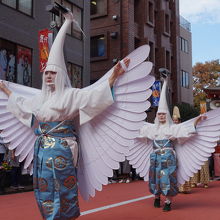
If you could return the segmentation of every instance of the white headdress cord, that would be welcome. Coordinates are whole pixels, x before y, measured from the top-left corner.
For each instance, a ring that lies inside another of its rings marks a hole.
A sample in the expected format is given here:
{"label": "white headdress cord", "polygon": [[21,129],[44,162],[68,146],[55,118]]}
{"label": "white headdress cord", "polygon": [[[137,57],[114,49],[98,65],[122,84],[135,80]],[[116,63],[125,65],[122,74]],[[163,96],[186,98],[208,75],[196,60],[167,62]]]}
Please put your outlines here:
{"label": "white headdress cord", "polygon": [[73,20],[73,21],[76,25],[80,31],[81,31],[85,38],[86,38],[86,36],[84,32],[77,21],[74,19]]}

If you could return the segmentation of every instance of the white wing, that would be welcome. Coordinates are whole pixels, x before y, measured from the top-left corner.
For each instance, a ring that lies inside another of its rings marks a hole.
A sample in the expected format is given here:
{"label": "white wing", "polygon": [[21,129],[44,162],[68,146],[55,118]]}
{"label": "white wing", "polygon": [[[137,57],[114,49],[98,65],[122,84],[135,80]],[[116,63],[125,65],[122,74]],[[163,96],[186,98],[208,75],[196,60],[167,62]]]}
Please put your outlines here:
{"label": "white wing", "polygon": [[[6,105],[7,107],[8,98],[1,90],[0,93],[0,130],[3,130],[0,134],[3,139],[5,143],[9,143],[9,148],[10,150],[15,149],[15,156],[19,156],[19,160],[20,162],[26,159],[25,161],[24,168],[26,169],[31,163],[33,159],[34,148],[34,144],[36,139],[36,137],[34,134],[33,130],[22,123],[11,113],[7,110]],[[11,91],[15,92],[20,95],[27,98],[30,98],[38,94],[39,94],[40,90],[9,82],[5,81],[4,82]]]}
{"label": "white wing", "polygon": [[149,177],[150,159],[150,155],[153,151],[153,143],[151,140],[141,139],[136,138],[134,141],[134,142],[131,147],[130,145],[129,152],[129,154],[127,154],[127,158],[132,166],[132,167],[136,169],[136,173],[140,175],[140,177],[143,177],[145,181],[148,181]]}
{"label": "white wing", "polygon": [[[188,181],[191,176],[195,173],[202,168],[201,167],[208,159],[214,151],[220,136],[220,107],[219,109],[213,110],[206,113],[207,119],[198,124],[196,129],[197,133],[196,135],[190,138],[181,144],[177,144],[175,147],[177,156],[178,166],[177,178],[179,183],[182,184],[186,181]],[[187,124],[191,123],[191,121],[196,119],[192,119],[181,124]]]}
{"label": "white wing", "polygon": [[[130,58],[130,64],[127,72],[121,77],[117,81],[114,87],[115,103],[101,114],[79,128],[81,151],[81,155],[79,160],[78,175],[79,186],[80,192],[84,199],[88,199],[90,196],[95,196],[95,190],[102,190],[102,185],[106,185],[108,182],[108,177],[113,176],[113,169],[119,169],[119,162],[120,162],[125,160],[125,156],[128,152],[128,147],[132,144],[134,139],[138,134],[139,130],[142,126],[146,115],[145,111],[150,107],[150,102],[146,100],[152,95],[150,88],[154,82],[154,77],[150,76],[149,74],[152,68],[152,63],[148,62],[144,62],[149,54],[149,46],[145,45],[137,49],[127,56]],[[96,86],[108,77],[109,77],[113,70],[112,68],[106,75],[94,84],[84,89],[91,89]]]}

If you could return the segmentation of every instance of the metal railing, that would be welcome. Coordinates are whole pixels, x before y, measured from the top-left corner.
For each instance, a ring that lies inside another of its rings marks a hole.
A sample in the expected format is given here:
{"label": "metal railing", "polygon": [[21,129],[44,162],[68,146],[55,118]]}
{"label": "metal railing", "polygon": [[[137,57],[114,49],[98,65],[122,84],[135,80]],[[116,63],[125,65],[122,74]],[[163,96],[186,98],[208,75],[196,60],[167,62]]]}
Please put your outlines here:
{"label": "metal railing", "polygon": [[180,16],[180,26],[181,26],[187,30],[191,32],[191,23],[184,18],[185,17]]}

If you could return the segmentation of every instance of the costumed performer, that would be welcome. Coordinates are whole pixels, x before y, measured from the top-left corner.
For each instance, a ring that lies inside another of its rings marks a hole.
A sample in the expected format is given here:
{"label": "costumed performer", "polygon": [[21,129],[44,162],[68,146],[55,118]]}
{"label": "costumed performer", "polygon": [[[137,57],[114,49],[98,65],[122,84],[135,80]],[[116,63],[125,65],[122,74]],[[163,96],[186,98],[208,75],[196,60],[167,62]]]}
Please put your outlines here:
{"label": "costumed performer", "polygon": [[0,89],[9,96],[7,109],[15,115],[21,122],[30,127],[38,120],[40,126],[34,131],[38,137],[35,143],[33,175],[35,196],[43,219],[51,220],[56,219],[63,220],[76,219],[80,214],[78,202],[78,195],[76,171],[78,152],[77,140],[78,138],[75,132],[72,120],[79,114],[80,122],[81,125],[89,121],[99,114],[114,102],[113,95],[111,89],[115,81],[119,76],[123,75],[125,71],[122,65],[128,68],[129,62],[129,58],[124,59],[124,64],[117,63],[110,77],[98,86],[91,90],[87,91],[71,87],[67,72],[63,54],[63,45],[67,29],[73,20],[73,16],[71,12],[64,13],[65,21],[58,34],[52,46],[49,56],[46,68],[43,74],[43,78],[41,94],[30,99],[27,99],[14,93],[2,82],[0,84]]}
{"label": "costumed performer", "polygon": [[[171,211],[171,206],[172,198],[178,194],[177,167],[177,159],[176,155],[175,148],[176,143],[182,139],[186,140],[191,137],[196,133],[196,128],[197,124],[202,120],[202,116],[197,118],[190,123],[186,125],[178,124],[173,124],[169,111],[166,99],[166,93],[168,78],[169,71],[163,68],[159,70],[161,72],[164,79],[164,83],[162,89],[159,102],[158,110],[156,114],[155,122],[154,124],[146,122],[140,130],[140,135],[138,138],[144,142],[144,145],[136,145],[132,146],[129,154],[127,158],[136,170],[140,175],[146,177],[143,179],[148,180],[147,174],[149,171],[149,189],[151,193],[155,195],[154,203],[154,207],[159,208],[161,205],[161,195],[165,196],[165,203],[162,211]],[[137,156],[134,160],[134,156],[137,155],[137,151],[140,156],[139,160]],[[143,147],[144,151],[142,154],[139,152]],[[139,172],[141,168],[143,171]],[[135,148],[137,148],[136,153]],[[149,156],[149,159],[146,158]]]}

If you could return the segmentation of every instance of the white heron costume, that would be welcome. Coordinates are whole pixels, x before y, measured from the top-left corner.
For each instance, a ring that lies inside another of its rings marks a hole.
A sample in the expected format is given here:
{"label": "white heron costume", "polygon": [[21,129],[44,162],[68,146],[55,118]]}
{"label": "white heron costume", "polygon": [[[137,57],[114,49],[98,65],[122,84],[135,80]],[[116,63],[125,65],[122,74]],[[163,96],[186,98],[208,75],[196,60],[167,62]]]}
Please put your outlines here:
{"label": "white heron costume", "polygon": [[[77,200],[77,190],[75,165],[77,157],[77,141],[81,142],[80,147],[77,172],[78,185],[82,196],[85,200],[95,195],[95,190],[102,190],[102,185],[108,184],[108,177],[112,177],[114,169],[119,169],[119,162],[125,161],[125,155],[128,151],[128,146],[132,144],[140,129],[146,116],[145,112],[150,106],[148,99],[151,94],[150,88],[154,82],[154,77],[149,75],[153,64],[145,61],[149,53],[149,45],[144,45],[137,49],[127,56],[131,60],[126,74],[117,79],[114,85],[114,99],[108,80],[113,71],[113,68],[94,84],[84,89],[71,88],[65,65],[63,53],[63,44],[67,29],[73,20],[71,12],[63,14],[66,19],[57,36],[52,46],[45,71],[52,71],[57,72],[55,82],[55,92],[51,92],[43,80],[42,90],[27,87],[16,84],[4,82],[13,93],[8,97],[0,91],[0,129],[3,130],[1,134],[5,141],[10,142],[9,149],[16,149],[15,154],[21,161],[25,160],[24,168],[30,167],[34,157],[34,181],[35,193],[42,216],[47,219],[67,219],[79,216],[79,210]],[[78,119],[79,123],[74,124],[77,134],[70,134],[73,128],[72,119]],[[35,136],[32,125],[39,121],[39,126]],[[59,153],[61,148],[66,149],[65,153]],[[67,175],[63,176],[66,171]]]}
{"label": "white heron costume", "polygon": [[167,79],[165,79],[160,98],[158,112],[166,113],[166,124],[160,124],[156,115],[155,123],[153,124],[146,122],[140,130],[139,136],[130,148],[127,158],[134,169],[135,167],[137,173],[147,181],[149,180],[149,184],[150,192],[158,196],[162,194],[166,196],[175,196],[178,192],[177,185],[189,180],[201,167],[214,150],[220,135],[220,108],[206,113],[207,119],[200,122],[194,129],[194,124],[195,118],[180,124],[173,124],[167,105],[166,98]]}

